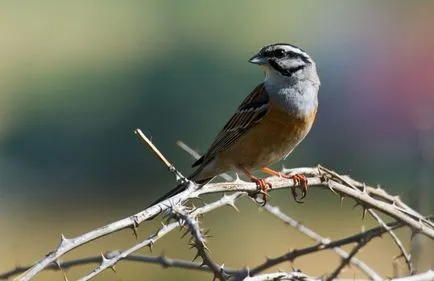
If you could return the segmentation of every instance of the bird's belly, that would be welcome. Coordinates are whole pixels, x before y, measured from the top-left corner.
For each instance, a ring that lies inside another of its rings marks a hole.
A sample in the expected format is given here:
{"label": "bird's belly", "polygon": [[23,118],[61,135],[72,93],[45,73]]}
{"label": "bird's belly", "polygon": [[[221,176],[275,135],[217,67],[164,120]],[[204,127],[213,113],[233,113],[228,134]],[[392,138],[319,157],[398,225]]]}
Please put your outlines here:
{"label": "bird's belly", "polygon": [[280,111],[274,111],[263,118],[259,124],[252,128],[241,137],[227,150],[223,152],[220,159],[223,159],[225,165],[237,169],[253,170],[259,168],[267,166],[278,161],[289,154],[300,142],[304,138],[311,128],[316,112],[305,118],[299,118]]}

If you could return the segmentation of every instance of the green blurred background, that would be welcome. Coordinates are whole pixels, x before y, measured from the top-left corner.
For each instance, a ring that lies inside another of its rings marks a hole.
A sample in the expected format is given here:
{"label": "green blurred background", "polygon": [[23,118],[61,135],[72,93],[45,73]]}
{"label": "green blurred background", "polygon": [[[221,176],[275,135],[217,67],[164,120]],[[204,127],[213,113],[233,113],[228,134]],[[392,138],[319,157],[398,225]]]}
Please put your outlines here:
{"label": "green blurred background", "polygon": [[[181,171],[189,174],[192,159],[174,144],[180,139],[203,152],[240,102],[263,78],[263,71],[246,61],[264,45],[276,42],[288,42],[306,49],[316,61],[322,83],[318,118],[309,136],[284,163],[286,167],[324,165],[374,185],[378,183],[424,213],[434,212],[434,150],[434,1],[349,1],[332,1],[2,1],[0,5],[0,235],[0,271],[35,262],[55,246],[61,233],[71,237],[138,211],[174,185],[174,179],[132,133],[139,126]],[[229,209],[220,210],[206,217],[203,223],[211,232],[210,248],[217,261],[228,266],[252,266],[264,260],[264,256],[274,256],[293,248],[311,245],[310,241],[258,209],[246,200],[242,200],[240,215]],[[360,209],[351,209],[352,201],[340,206],[338,198],[329,192],[311,189],[304,205],[295,205],[287,191],[272,194],[272,201],[325,236],[338,238],[374,224],[368,219],[362,222]],[[117,274],[106,272],[95,280],[196,280],[209,278],[206,274],[149,265],[120,263]],[[384,239],[375,242],[359,255],[381,274],[392,275],[392,257],[399,253],[390,240]],[[67,255],[66,259],[125,248],[136,242],[132,234],[124,231]],[[339,259],[331,253],[322,254],[297,260],[293,265],[312,275],[330,272]],[[194,255],[176,231],[159,242],[153,254],[164,253],[172,257],[191,259]],[[93,266],[68,270],[68,277],[73,280],[89,271]],[[63,280],[62,273],[45,273],[35,280]],[[141,239],[159,226],[155,224],[140,227]],[[363,277],[356,269],[345,272],[347,277]],[[400,272],[406,272],[401,261],[398,265]],[[408,232],[402,231],[403,238],[408,242]],[[290,264],[283,264],[279,268],[289,270]],[[427,249],[434,250],[432,242]]]}

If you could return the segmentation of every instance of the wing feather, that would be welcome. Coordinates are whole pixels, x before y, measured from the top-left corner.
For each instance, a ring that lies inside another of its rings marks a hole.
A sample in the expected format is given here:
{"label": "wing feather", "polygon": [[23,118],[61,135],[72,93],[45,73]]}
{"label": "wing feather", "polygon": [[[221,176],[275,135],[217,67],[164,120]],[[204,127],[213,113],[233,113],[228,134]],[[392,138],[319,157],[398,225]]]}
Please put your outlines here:
{"label": "wing feather", "polygon": [[198,160],[192,166],[204,165],[213,159],[216,155],[225,150],[232,144],[260,121],[264,117],[268,110],[269,97],[262,82],[247,96],[238,108],[238,109],[217,136],[206,153]]}

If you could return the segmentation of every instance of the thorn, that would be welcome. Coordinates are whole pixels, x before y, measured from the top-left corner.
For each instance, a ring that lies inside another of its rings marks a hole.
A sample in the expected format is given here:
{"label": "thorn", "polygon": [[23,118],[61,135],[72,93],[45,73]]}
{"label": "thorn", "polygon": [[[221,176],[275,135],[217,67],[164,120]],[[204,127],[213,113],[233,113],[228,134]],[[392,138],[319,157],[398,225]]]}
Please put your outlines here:
{"label": "thorn", "polygon": [[330,182],[329,180],[327,183],[327,185],[328,189],[334,193],[335,194],[339,196],[339,194],[331,187]]}
{"label": "thorn", "polygon": [[362,207],[362,220],[366,219],[365,218],[366,212],[367,212],[367,208],[363,206]]}
{"label": "thorn", "polygon": [[342,195],[340,195],[340,202],[341,208],[343,205],[343,201],[345,197]]}
{"label": "thorn", "polygon": [[239,174],[237,173],[235,173],[235,180],[234,180],[231,182],[235,184],[244,183],[244,181],[240,179]]}
{"label": "thorn", "polygon": [[65,234],[61,234],[61,243],[67,242],[69,240],[63,235]]}
{"label": "thorn", "polygon": [[111,270],[115,273],[117,273],[115,265],[111,265],[113,266],[110,266]]}
{"label": "thorn", "polygon": [[57,260],[56,258],[55,263],[59,269],[63,271],[62,267],[61,266],[61,262],[58,258]]}
{"label": "thorn", "polygon": [[230,203],[228,205],[233,208],[236,212],[240,213],[240,211],[237,206],[236,206],[234,202]]}
{"label": "thorn", "polygon": [[212,236],[210,233],[211,230],[209,228],[208,231],[207,229],[203,235],[206,237],[204,238],[211,238]]}
{"label": "thorn", "polygon": [[367,194],[367,190],[366,185],[365,183],[362,183],[362,192]]}
{"label": "thorn", "polygon": [[356,201],[357,202],[353,205],[352,209],[354,210],[357,206],[361,206],[361,204],[360,203]]}
{"label": "thorn", "polygon": [[181,236],[181,239],[183,239],[189,232],[187,229]]}
{"label": "thorn", "polygon": [[131,228],[133,232],[133,234],[136,240],[138,240],[138,236],[137,227],[136,223],[134,222],[132,226],[131,227]]}
{"label": "thorn", "polygon": [[63,234],[61,234],[60,241],[60,243],[56,250],[64,246],[65,246],[65,244],[69,243],[70,240],[66,238]]}
{"label": "thorn", "polygon": [[211,254],[211,250],[203,243],[203,246],[204,250],[208,251],[209,254]]}
{"label": "thorn", "polygon": [[151,239],[148,245],[147,245],[151,253],[152,253],[154,244],[154,241],[152,240]]}
{"label": "thorn", "polygon": [[102,264],[104,264],[108,262],[109,262],[109,258],[108,260],[102,252],[101,255]]}
{"label": "thorn", "polygon": [[194,262],[199,256],[200,258],[200,255],[198,251],[197,252],[192,261]]}

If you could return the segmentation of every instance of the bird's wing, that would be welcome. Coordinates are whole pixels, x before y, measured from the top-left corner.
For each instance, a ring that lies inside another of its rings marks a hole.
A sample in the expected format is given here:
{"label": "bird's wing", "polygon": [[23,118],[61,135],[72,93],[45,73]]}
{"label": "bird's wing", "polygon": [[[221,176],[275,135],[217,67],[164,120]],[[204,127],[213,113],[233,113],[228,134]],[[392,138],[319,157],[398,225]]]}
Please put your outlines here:
{"label": "bird's wing", "polygon": [[206,164],[218,154],[226,149],[241,136],[245,134],[250,129],[260,122],[260,120],[264,117],[268,110],[269,104],[269,97],[266,91],[263,83],[261,83],[245,98],[235,113],[216,137],[207,152],[193,164],[193,167]]}

